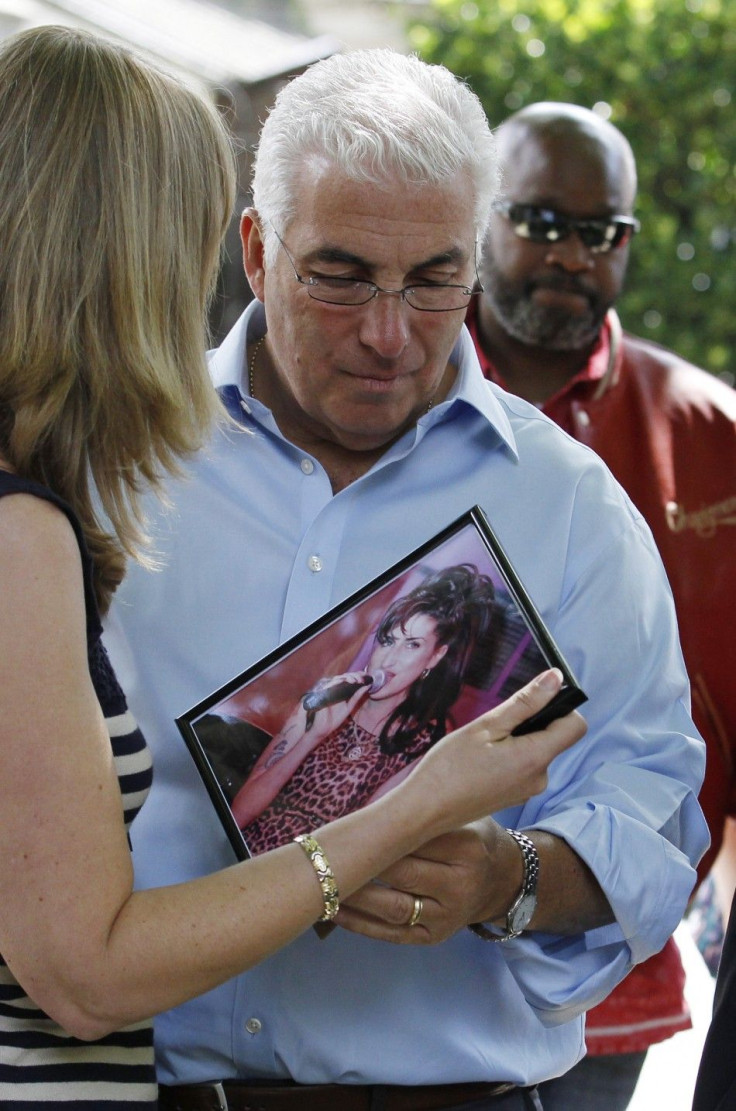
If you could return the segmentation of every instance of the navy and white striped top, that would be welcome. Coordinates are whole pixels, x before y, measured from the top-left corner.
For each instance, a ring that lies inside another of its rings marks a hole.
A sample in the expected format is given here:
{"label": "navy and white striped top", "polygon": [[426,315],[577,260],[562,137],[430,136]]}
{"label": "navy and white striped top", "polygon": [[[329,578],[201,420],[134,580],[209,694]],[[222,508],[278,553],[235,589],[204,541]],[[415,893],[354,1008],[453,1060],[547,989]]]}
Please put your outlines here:
{"label": "navy and white striped top", "polygon": [[[92,1043],[69,1037],[61,1027],[42,1012],[25,993],[0,956],[0,1108],[10,1104],[17,1111],[47,1111],[51,1107],[75,1111],[155,1111],[156,1095],[151,1022],[139,1023]],[[92,566],[77,519],[69,507],[44,487],[0,470],[0,497],[11,493],[28,493],[56,504],[67,514],[79,541],[84,571],[89,667],[93,684],[105,717],[122,795],[127,828],[145,801],[152,779],[151,759],[146,743],[130,713],[101,640],[101,624],[92,589]]]}

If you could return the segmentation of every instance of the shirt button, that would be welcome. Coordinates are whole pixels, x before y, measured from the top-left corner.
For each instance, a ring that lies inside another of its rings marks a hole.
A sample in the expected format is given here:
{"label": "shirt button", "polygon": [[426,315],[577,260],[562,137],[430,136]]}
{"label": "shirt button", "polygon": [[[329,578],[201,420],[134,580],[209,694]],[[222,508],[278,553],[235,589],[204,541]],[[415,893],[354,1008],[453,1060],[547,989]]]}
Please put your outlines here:
{"label": "shirt button", "polygon": [[320,572],[323,568],[323,563],[320,557],[316,555],[311,555],[308,560],[308,566],[310,570],[314,573]]}
{"label": "shirt button", "polygon": [[300,463],[301,471],[306,475],[312,474],[314,469],[314,465],[312,461],[307,458],[303,458]]}
{"label": "shirt button", "polygon": [[577,422],[581,428],[587,428],[590,424],[590,418],[588,413],[584,410],[579,410],[576,415]]}
{"label": "shirt button", "polygon": [[261,1022],[258,1018],[252,1017],[246,1021],[245,1026],[246,1031],[253,1036],[261,1032],[262,1026]]}

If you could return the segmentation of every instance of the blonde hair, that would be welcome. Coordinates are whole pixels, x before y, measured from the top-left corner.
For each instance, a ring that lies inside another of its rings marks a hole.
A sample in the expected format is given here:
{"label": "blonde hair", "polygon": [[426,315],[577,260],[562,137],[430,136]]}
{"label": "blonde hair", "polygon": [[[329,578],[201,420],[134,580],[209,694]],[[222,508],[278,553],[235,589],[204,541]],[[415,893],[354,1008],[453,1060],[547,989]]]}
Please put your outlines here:
{"label": "blonde hair", "polygon": [[42,482],[68,501],[80,518],[95,567],[95,587],[102,612],[123,575],[126,555],[146,561],[140,494],[148,484],[157,487],[165,471],[176,472],[178,459],[201,447],[221,409],[205,367],[206,313],[218,266],[222,239],[234,201],[235,175],[231,143],[214,107],[192,89],[134,56],[131,51],[84,32],[46,25],[12,37],[0,49],[0,449],[17,474]]}

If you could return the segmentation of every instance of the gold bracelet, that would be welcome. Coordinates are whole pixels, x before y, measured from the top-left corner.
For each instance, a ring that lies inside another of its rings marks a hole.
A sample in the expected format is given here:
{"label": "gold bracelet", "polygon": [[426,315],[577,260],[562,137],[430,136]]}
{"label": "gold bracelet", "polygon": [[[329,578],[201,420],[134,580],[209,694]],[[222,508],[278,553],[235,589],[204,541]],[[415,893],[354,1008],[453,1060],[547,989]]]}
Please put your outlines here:
{"label": "gold bracelet", "polygon": [[306,854],[316,873],[321,889],[324,902],[324,911],[318,920],[322,922],[332,920],[337,914],[340,908],[338,887],[330,865],[323,850],[315,838],[310,834],[300,834],[293,839],[299,844]]}

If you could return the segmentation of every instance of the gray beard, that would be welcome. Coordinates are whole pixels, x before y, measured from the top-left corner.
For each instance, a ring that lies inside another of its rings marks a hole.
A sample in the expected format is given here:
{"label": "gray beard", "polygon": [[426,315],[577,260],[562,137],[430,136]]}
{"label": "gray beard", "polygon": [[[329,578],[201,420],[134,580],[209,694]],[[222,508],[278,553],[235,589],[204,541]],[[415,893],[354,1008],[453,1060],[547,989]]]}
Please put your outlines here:
{"label": "gray beard", "polygon": [[549,308],[541,307],[532,302],[529,288],[510,287],[487,263],[484,275],[485,295],[496,317],[508,334],[525,345],[558,351],[578,351],[590,346],[597,339],[609,306],[604,306],[597,300],[591,299],[587,310],[581,315],[571,316]]}

